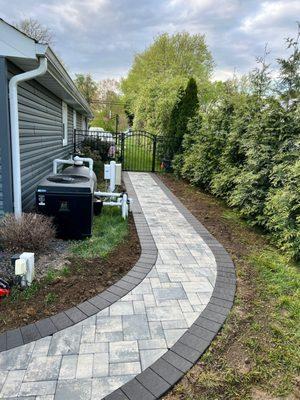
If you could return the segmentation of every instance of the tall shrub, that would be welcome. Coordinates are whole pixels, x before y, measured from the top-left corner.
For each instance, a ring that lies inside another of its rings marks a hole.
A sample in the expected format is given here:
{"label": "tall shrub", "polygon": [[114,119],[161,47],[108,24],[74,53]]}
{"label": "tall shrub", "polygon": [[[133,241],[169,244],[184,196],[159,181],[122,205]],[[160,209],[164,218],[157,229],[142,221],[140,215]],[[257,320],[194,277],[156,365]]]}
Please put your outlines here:
{"label": "tall shrub", "polygon": [[175,155],[181,151],[182,145],[183,137],[188,135],[188,124],[190,119],[194,117],[197,111],[198,107],[198,101],[197,84],[194,78],[191,77],[188,82],[186,89],[179,88],[178,92],[177,99],[171,113],[170,119],[169,128],[165,136],[167,140],[170,151],[170,159],[172,159]]}
{"label": "tall shrub", "polygon": [[206,108],[201,107],[197,117],[190,119],[182,144],[182,152],[177,158],[181,161],[176,163],[176,172],[186,178],[193,184],[198,185],[224,199],[252,224],[260,226],[270,233],[277,244],[295,258],[300,259],[300,87],[300,67],[299,34],[296,39],[287,39],[288,47],[291,53],[287,58],[278,60],[280,73],[277,83],[272,79],[265,58],[259,59],[260,66],[251,73],[241,86],[234,81],[226,84],[224,92]]}

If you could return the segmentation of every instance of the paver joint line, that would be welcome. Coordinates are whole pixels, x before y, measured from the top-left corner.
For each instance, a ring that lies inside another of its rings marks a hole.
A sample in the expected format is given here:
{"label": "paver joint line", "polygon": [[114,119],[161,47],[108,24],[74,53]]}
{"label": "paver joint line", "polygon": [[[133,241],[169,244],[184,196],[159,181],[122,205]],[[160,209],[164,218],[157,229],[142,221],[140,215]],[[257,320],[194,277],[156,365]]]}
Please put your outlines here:
{"label": "paver joint line", "polygon": [[0,398],[15,398],[45,396],[57,400],[64,398],[127,400],[157,399],[169,390],[200,357],[218,332],[232,306],[235,290],[235,273],[234,266],[227,252],[163,184],[157,176],[147,173],[124,173],[124,180],[130,196],[135,198],[133,213],[142,249],[141,258],[128,274],[104,292],[66,311],[28,326],[0,335],[0,350],[11,349],[0,353]]}

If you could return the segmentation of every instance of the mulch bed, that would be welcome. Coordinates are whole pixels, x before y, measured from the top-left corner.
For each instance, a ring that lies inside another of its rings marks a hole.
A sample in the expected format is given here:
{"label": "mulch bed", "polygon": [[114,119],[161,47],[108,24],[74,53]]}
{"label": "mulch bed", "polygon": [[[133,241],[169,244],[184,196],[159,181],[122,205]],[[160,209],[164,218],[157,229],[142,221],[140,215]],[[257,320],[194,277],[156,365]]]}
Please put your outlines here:
{"label": "mulch bed", "polygon": [[50,282],[44,282],[38,290],[31,298],[24,301],[19,299],[14,301],[5,300],[0,303],[0,333],[4,331],[25,325],[53,315],[86,300],[103,291],[123,277],[134,265],[140,257],[140,248],[139,241],[132,215],[129,215],[129,234],[126,240],[111,252],[106,259],[97,258],[87,259],[82,259],[78,257],[69,257],[69,265],[70,272],[68,276],[58,278]]}

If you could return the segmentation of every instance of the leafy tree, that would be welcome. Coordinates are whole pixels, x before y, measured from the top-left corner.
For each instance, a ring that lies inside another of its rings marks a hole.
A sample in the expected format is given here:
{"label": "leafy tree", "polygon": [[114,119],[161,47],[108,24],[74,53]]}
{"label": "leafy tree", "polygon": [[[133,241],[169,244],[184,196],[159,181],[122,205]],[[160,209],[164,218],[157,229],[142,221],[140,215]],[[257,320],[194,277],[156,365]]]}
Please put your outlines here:
{"label": "leafy tree", "polygon": [[[115,131],[117,126],[119,131],[126,129],[128,124],[126,116],[124,111],[124,107],[121,95],[120,86],[120,82],[115,79],[104,79],[97,83],[98,87],[97,96],[95,100],[93,101],[94,119],[91,123],[91,127],[101,127],[107,131]],[[116,124],[116,118],[118,118],[118,124]]]}
{"label": "leafy tree", "polygon": [[180,87],[186,87],[190,77],[194,77],[198,85],[206,86],[212,71],[213,63],[211,55],[207,48],[203,35],[191,35],[188,33],[185,32],[172,35],[165,33],[156,37],[153,44],[143,52],[136,56],[132,67],[127,78],[123,80],[121,85],[127,107],[127,112],[134,115],[134,126],[140,128],[156,132],[160,134],[165,134],[169,127],[171,113],[175,103],[178,98],[178,91]]}
{"label": "leafy tree", "polygon": [[38,42],[44,44],[53,44],[53,33],[48,27],[44,26],[41,24],[36,20],[32,18],[27,18],[15,23],[15,27],[26,34],[27,35]]}
{"label": "leafy tree", "polygon": [[75,80],[74,80],[79,90],[90,105],[94,107],[95,105],[95,101],[97,101],[98,97],[98,86],[96,81],[92,78],[91,74],[76,74]]}

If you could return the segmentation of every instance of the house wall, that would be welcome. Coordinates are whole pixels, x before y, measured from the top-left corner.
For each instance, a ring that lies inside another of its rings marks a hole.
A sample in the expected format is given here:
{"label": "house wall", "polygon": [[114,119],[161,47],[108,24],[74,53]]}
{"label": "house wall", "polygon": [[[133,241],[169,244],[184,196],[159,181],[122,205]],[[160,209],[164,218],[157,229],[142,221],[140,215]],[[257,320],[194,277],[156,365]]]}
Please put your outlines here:
{"label": "house wall", "polygon": [[[44,177],[52,171],[52,161],[56,158],[68,158],[73,151],[73,109],[68,106],[68,141],[66,146],[63,146],[62,105],[62,100],[35,81],[31,80],[20,84],[18,89],[19,109],[20,145],[21,167],[22,193],[22,203],[24,211],[29,209],[35,204],[35,192],[38,182]],[[11,62],[8,69],[10,77],[14,74],[21,73]]]}
{"label": "house wall", "polygon": [[3,197],[2,182],[2,169],[1,152],[1,148],[0,151],[0,218],[3,215],[4,211]]}
{"label": "house wall", "polygon": [[12,212],[12,191],[9,189],[5,190],[5,188],[11,188],[12,184],[11,163],[10,135],[9,126],[9,116],[8,93],[8,84],[7,63],[5,58],[0,56],[0,216],[7,212]]}
{"label": "house wall", "polygon": [[77,115],[77,128],[75,129],[82,130],[82,117],[78,112]]}

